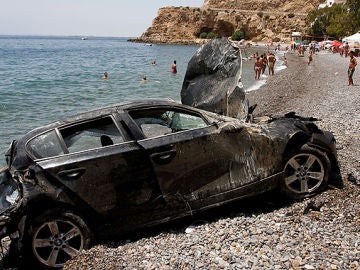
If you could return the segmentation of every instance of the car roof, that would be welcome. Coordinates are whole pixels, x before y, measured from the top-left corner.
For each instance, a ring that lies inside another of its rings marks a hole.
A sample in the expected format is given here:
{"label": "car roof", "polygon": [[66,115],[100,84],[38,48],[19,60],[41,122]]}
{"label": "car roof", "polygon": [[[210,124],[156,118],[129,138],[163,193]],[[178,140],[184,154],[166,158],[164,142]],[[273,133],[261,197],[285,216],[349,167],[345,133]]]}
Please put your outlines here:
{"label": "car roof", "polygon": [[29,132],[18,141],[25,139],[26,140],[43,132],[52,129],[71,123],[76,122],[84,121],[88,119],[100,117],[116,112],[126,111],[133,110],[146,107],[151,108],[151,107],[164,106],[179,107],[190,110],[195,111],[202,112],[204,111],[179,103],[169,98],[163,99],[159,99],[150,98],[146,99],[136,100],[118,103],[103,107],[80,113],[51,123],[34,129]]}
{"label": "car roof", "polygon": [[171,99],[162,99],[146,98],[148,99],[135,100],[118,103],[103,107],[88,111],[77,114],[66,118],[59,121],[63,124],[89,119],[99,117],[110,114],[114,112],[128,111],[143,108],[148,108],[160,106],[180,107],[182,108],[200,112],[201,110],[179,103]]}

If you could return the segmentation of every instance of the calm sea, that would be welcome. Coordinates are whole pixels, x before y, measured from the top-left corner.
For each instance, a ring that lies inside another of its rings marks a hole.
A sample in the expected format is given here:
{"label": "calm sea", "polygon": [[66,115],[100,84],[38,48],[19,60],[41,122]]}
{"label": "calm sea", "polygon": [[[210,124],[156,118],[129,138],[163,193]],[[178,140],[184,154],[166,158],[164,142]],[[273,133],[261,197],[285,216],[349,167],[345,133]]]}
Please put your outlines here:
{"label": "calm sea", "polygon": [[[76,113],[132,99],[152,97],[168,97],[180,102],[180,91],[188,62],[199,46],[152,45],[140,44],[127,42],[127,38],[109,38],[91,37],[87,40],[83,40],[79,37],[44,37],[22,36],[0,36],[0,165],[4,164],[2,156],[12,140],[37,127]],[[243,83],[246,90],[255,90],[266,81],[266,76],[260,81],[255,82],[253,78],[253,61],[244,61],[243,72]],[[177,60],[178,73],[174,75],[169,71],[173,60]],[[109,75],[108,80],[102,80],[102,74],[106,71]],[[145,74],[148,79],[148,83],[141,83],[141,79]],[[152,61],[156,61],[156,66],[149,65]]]}

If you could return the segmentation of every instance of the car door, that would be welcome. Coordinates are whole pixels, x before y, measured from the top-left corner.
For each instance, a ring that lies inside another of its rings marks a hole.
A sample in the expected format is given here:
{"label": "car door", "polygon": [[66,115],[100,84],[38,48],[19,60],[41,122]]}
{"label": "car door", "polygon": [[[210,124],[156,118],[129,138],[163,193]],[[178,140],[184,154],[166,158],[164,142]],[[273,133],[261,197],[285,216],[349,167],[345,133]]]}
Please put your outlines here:
{"label": "car door", "polygon": [[28,148],[31,154],[35,156],[37,165],[41,167],[38,177],[44,177],[56,185],[62,185],[67,194],[74,196],[99,213],[121,220],[128,216],[135,216],[141,213],[145,213],[126,225],[130,226],[142,223],[151,217],[151,210],[156,208],[154,204],[164,204],[156,199],[160,197],[161,193],[152,170],[152,166],[143,149],[134,141],[127,141],[124,132],[111,115],[104,117],[70,125],[49,131],[31,140],[28,144]]}
{"label": "car door", "polygon": [[138,142],[146,151],[153,165],[164,198],[168,204],[174,207],[191,207],[192,203],[201,201],[222,184],[222,179],[229,179],[229,165],[231,158],[231,154],[218,146],[218,129],[216,125],[210,124],[199,114],[195,112],[169,108],[160,108],[156,109],[151,109],[135,110],[128,113],[143,132],[145,138]]}

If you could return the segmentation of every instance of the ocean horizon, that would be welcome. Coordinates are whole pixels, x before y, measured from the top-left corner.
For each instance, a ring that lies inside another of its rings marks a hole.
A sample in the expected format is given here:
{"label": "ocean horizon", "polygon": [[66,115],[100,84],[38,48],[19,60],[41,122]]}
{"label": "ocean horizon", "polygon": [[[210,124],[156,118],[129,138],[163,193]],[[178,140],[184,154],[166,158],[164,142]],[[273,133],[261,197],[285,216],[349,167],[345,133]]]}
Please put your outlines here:
{"label": "ocean horizon", "polygon": [[[182,45],[148,44],[128,42],[129,37],[68,36],[0,35],[0,92],[1,96],[0,105],[0,154],[4,154],[10,143],[33,129],[74,114],[112,104],[135,99],[148,98],[170,98],[180,102],[180,93],[188,62],[200,46],[192,45]],[[246,91],[256,90],[266,83],[267,76],[263,75],[259,81],[255,81],[253,77],[253,61],[243,61],[242,82]],[[171,73],[171,65],[175,59],[177,62],[178,74]],[[110,74],[107,80],[101,79],[104,72]],[[147,77],[146,84],[141,81],[143,76]],[[157,62],[156,66],[151,65],[152,60]],[[278,69],[283,68],[278,63]]]}

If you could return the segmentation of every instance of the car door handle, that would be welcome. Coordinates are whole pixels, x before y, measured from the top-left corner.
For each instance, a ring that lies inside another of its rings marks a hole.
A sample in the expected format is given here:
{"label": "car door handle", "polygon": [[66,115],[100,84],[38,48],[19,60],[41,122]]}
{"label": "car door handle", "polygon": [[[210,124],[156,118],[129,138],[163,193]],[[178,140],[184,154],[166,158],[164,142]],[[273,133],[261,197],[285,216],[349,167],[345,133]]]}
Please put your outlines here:
{"label": "car door handle", "polygon": [[152,154],[151,157],[156,163],[161,164],[166,164],[170,162],[176,155],[176,150],[172,149],[172,150],[156,153]]}
{"label": "car door handle", "polygon": [[72,181],[70,180],[75,180],[79,178],[85,173],[86,169],[84,168],[74,168],[76,169],[71,169],[62,171],[58,173],[58,176],[63,180]]}

